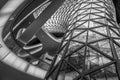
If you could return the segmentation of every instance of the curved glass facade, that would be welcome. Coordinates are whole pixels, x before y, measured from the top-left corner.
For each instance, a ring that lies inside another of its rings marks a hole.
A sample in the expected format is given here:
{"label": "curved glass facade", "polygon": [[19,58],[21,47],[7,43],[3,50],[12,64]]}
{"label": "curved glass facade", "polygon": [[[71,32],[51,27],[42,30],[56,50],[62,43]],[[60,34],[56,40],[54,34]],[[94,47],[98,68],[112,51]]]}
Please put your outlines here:
{"label": "curved glass facade", "polygon": [[[3,34],[4,36],[3,41],[1,38],[1,42],[4,41],[5,45],[5,50],[3,46],[0,50],[2,58],[1,57],[2,61],[17,69],[29,74],[33,75],[36,77],[41,78],[47,80],[120,80],[120,61],[119,63],[120,55],[120,28],[116,20],[116,13],[114,5],[112,1],[113,0],[62,0],[64,3],[58,6],[54,5],[54,7],[51,4],[57,3],[57,0],[47,0],[42,2],[38,4],[39,0],[35,0],[30,6],[26,7],[16,19],[14,24],[8,28],[8,27],[4,29]],[[55,12],[53,8],[57,10]],[[31,10],[31,5],[33,6]],[[55,8],[55,7],[57,6],[59,8]],[[2,49],[3,48],[3,52]]]}
{"label": "curved glass facade", "polygon": [[[57,54],[59,54],[58,55],[53,63],[53,64],[47,77],[51,75],[52,72],[52,75],[58,76],[57,73],[72,76],[74,75],[75,76],[68,80],[113,80],[118,80],[120,67],[119,65],[120,47],[120,28],[117,23],[116,21],[115,8],[111,0],[78,0],[72,2],[72,9],[69,7],[71,11],[71,12],[67,13],[69,14],[69,18],[67,23],[65,27],[67,27],[66,31],[64,36]],[[69,66],[73,70],[72,73],[67,73],[67,71],[59,72],[61,70],[65,68],[61,66],[65,66],[65,65]],[[73,57],[76,57],[76,60],[73,59]],[[67,78],[68,77],[64,78],[67,79]]]}

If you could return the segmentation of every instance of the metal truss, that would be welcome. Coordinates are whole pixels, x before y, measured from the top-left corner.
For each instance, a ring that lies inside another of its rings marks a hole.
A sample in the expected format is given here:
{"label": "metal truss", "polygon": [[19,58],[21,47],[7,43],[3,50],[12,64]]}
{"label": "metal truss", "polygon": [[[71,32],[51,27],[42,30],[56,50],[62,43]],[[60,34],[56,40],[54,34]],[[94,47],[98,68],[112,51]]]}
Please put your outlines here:
{"label": "metal truss", "polygon": [[[106,80],[116,80],[120,79],[120,63],[119,59],[120,53],[120,28],[117,23],[116,21],[115,10],[114,6],[111,0],[79,0],[79,1],[75,3],[73,9],[70,13],[68,21],[65,27],[67,26],[67,29],[56,54],[57,54],[52,63],[51,67],[50,67],[45,79],[48,80],[51,78],[53,79],[51,80],[59,80],[60,76],[61,75],[67,75],[67,68],[65,68],[66,66],[71,68],[73,73],[77,75],[73,78],[71,79],[76,80],[99,80],[99,78]],[[68,60],[75,56],[80,57],[77,59],[81,61],[79,63],[78,61],[78,66]],[[64,79],[60,79],[61,80],[66,80],[65,76]]]}
{"label": "metal truss", "polygon": [[[112,0],[66,0],[64,3],[64,0],[63,0],[58,3],[59,2],[56,0],[52,0],[50,1],[48,0],[43,7],[37,10],[41,14],[35,16],[34,13],[27,16],[26,19],[17,24],[18,25],[11,28],[11,32],[15,42],[19,44],[22,52],[24,49],[25,56],[22,58],[26,59],[32,57],[34,63],[34,60],[38,60],[42,62],[41,58],[46,52],[52,54],[52,57],[49,54],[51,62],[47,63],[47,68],[49,68],[46,75],[45,80],[101,80],[99,79],[106,80],[120,80],[120,60],[119,62],[120,54],[120,28],[117,23],[116,19],[116,15],[115,8],[113,4]],[[61,41],[55,41],[55,39],[51,38],[51,33],[65,33],[62,37]],[[38,42],[33,38],[37,38],[38,39],[40,44],[37,44],[37,46],[25,46],[33,42]],[[27,60],[30,64],[32,64],[32,60]],[[15,52],[19,54],[18,56],[22,53],[23,55],[23,52],[19,53],[21,52]],[[32,20],[31,21],[31,17],[36,18]],[[38,63],[36,66],[41,64]],[[58,4],[57,6],[53,4]],[[31,24],[27,24],[25,23],[30,23]],[[53,1],[54,3],[50,2]],[[10,41],[7,42],[10,43]],[[70,79],[67,78],[70,77]],[[63,4],[62,6],[60,5]]]}

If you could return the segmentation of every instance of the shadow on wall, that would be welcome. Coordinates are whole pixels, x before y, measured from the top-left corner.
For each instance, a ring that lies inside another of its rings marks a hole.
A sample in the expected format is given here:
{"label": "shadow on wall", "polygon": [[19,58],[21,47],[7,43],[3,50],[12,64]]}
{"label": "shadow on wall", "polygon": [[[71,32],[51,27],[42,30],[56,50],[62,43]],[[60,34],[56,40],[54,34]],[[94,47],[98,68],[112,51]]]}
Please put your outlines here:
{"label": "shadow on wall", "polygon": [[2,6],[9,0],[0,0],[0,8],[1,10]]}

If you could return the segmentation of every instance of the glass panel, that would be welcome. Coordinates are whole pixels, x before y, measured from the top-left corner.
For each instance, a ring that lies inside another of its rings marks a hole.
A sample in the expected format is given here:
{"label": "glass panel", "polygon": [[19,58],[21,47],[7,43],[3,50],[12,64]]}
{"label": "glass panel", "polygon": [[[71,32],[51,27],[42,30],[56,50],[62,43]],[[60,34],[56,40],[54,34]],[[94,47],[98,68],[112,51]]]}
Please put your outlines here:
{"label": "glass panel", "polygon": [[[104,68],[92,73],[89,75],[88,76],[89,79],[92,80],[119,80],[117,76],[116,70],[115,69],[115,65],[111,65],[109,66]],[[97,68],[97,65],[93,66],[95,67],[96,66]],[[93,67],[92,66],[92,68],[93,68]]]}

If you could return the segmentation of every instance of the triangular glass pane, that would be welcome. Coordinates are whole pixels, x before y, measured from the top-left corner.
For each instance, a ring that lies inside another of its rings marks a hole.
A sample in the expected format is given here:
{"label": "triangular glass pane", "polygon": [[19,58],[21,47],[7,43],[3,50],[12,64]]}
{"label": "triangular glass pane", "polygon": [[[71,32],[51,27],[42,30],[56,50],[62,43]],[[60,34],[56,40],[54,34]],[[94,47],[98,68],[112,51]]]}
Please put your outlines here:
{"label": "triangular glass pane", "polygon": [[[87,16],[85,15],[80,15],[76,17],[76,21],[77,20],[80,22],[81,19]],[[79,13],[79,12],[78,11],[78,13]],[[81,13],[80,12],[80,14],[81,14]]]}
{"label": "triangular glass pane", "polygon": [[[109,11],[106,10],[105,12],[106,12],[106,17],[109,18],[108,16],[110,14]],[[107,14],[108,14],[108,15]]]}
{"label": "triangular glass pane", "polygon": [[83,57],[84,53],[83,55],[84,51],[84,45],[82,44],[77,44],[75,45],[73,44],[69,46],[69,50],[67,54],[66,53],[66,57],[76,57],[82,55]]}
{"label": "triangular glass pane", "polygon": [[98,42],[101,52],[102,51],[108,55],[112,57],[113,57],[112,54],[111,48],[110,45],[109,40],[106,40]]}
{"label": "triangular glass pane", "polygon": [[88,48],[88,50],[86,58],[86,64],[89,70],[91,68],[89,67],[96,65],[101,66],[110,62],[112,61],[110,60],[104,56],[94,50],[90,48]]}
{"label": "triangular glass pane", "polygon": [[[87,31],[86,33],[86,30],[85,32],[77,36],[72,40],[74,40],[82,42],[86,42]],[[76,33],[75,32],[75,34],[76,34]],[[78,34],[78,33],[77,32],[77,34]]]}
{"label": "triangular glass pane", "polygon": [[99,2],[94,4],[97,4],[101,6],[104,6],[104,3],[102,2],[97,1]]}
{"label": "triangular glass pane", "polygon": [[90,21],[85,21],[85,23],[78,27],[81,28],[88,28],[89,22]]}
{"label": "triangular glass pane", "polygon": [[75,11],[79,10],[80,6],[79,8],[79,5],[76,5],[74,8]]}
{"label": "triangular glass pane", "polygon": [[91,17],[89,15],[85,14],[88,15],[83,18],[80,20],[87,20]]}
{"label": "triangular glass pane", "polygon": [[114,27],[113,24],[108,21],[107,21],[106,25],[107,24]]}
{"label": "triangular glass pane", "polygon": [[120,44],[120,38],[118,39],[114,39],[115,41],[115,43],[116,41],[119,46]]}
{"label": "triangular glass pane", "polygon": [[91,12],[94,13],[99,13],[97,12],[101,13],[102,12],[96,9],[91,9]]}
{"label": "triangular glass pane", "polygon": [[84,5],[84,2],[81,6],[82,9],[90,8],[91,6],[88,2],[87,4],[85,3]]}
{"label": "triangular glass pane", "polygon": [[91,45],[99,50],[104,53],[112,57],[113,57],[112,54],[111,48],[110,45],[109,40],[105,39],[107,40],[102,40],[94,43],[92,44]]}
{"label": "triangular glass pane", "polygon": [[79,35],[85,31],[83,30],[78,30],[80,29],[76,30],[78,29],[74,30],[72,38],[78,35]]}
{"label": "triangular glass pane", "polygon": [[97,3],[98,2],[100,1],[97,0],[91,0]]}
{"label": "triangular glass pane", "polygon": [[[106,11],[105,16],[106,18],[111,19],[110,17],[112,17],[108,11],[106,9],[105,13]],[[109,17],[109,15],[110,15],[110,16]]]}
{"label": "triangular glass pane", "polygon": [[[79,2],[73,7],[78,8],[80,8],[79,5],[80,7]],[[69,9],[69,8],[68,7],[68,9]]]}
{"label": "triangular glass pane", "polygon": [[112,37],[120,38],[120,35],[119,37],[116,33],[109,29],[111,36]]}
{"label": "triangular glass pane", "polygon": [[105,17],[105,13],[101,12],[102,13],[94,13],[94,15],[99,16],[100,19],[101,15],[103,17]]}
{"label": "triangular glass pane", "polygon": [[76,28],[76,30],[82,30],[82,28],[86,28],[88,27],[84,25],[88,23],[88,21],[85,22],[85,23],[81,25],[81,22],[76,22],[75,26]]}
{"label": "triangular glass pane", "polygon": [[67,40],[64,40],[64,41],[61,46],[62,48],[66,46],[67,42]]}
{"label": "triangular glass pane", "polygon": [[[81,32],[81,30],[85,30],[85,28],[88,28],[88,21],[82,21],[80,22],[76,22],[76,23],[73,27],[73,29],[77,31],[78,33],[80,29]],[[71,27],[71,29],[72,29],[72,28]]]}
{"label": "triangular glass pane", "polygon": [[88,15],[86,14],[90,13],[91,9],[81,9],[83,10],[79,10],[78,13],[81,15]]}
{"label": "triangular glass pane", "polygon": [[[76,52],[72,54],[69,58],[70,59],[71,59],[70,63],[71,61],[73,65],[78,69],[80,70],[78,71],[82,71],[83,67],[84,64],[87,58],[85,58],[85,47],[84,47],[80,49]],[[74,52],[73,50],[72,52]],[[78,46],[78,48],[79,48],[79,47]],[[73,61],[74,61],[74,62],[73,63]]]}
{"label": "triangular glass pane", "polygon": [[95,4],[97,3],[95,3],[93,4],[92,5],[92,6],[97,7],[102,7],[100,6]]}
{"label": "triangular glass pane", "polygon": [[78,22],[80,26],[81,25],[87,22],[82,20],[81,22],[81,19],[85,16],[82,17],[80,19],[80,16],[77,20],[77,18],[72,21],[71,20],[71,24],[72,26],[70,27],[76,27],[74,26],[72,25],[76,23],[78,24]]}
{"label": "triangular glass pane", "polygon": [[102,12],[100,13],[102,13],[107,10],[104,9],[106,8],[97,7],[99,8],[95,8],[100,11]]}
{"label": "triangular glass pane", "polygon": [[92,31],[89,31],[88,34],[88,42],[90,42],[101,39],[105,38],[106,37],[99,34]]}
{"label": "triangular glass pane", "polygon": [[[66,59],[71,65],[69,65],[69,67],[71,66],[71,67],[74,66],[74,68],[78,69],[79,70],[82,69],[82,66],[84,62],[84,54],[83,54],[84,48],[79,49],[78,51],[76,51],[75,53],[71,53],[71,52],[74,52],[75,49],[79,47],[74,46],[73,48],[70,48],[69,53],[66,55],[67,57]],[[73,65],[71,66],[71,65]],[[73,70],[74,70],[74,69]]]}
{"label": "triangular glass pane", "polygon": [[81,46],[75,46],[69,50],[71,51],[69,52],[73,52],[77,49],[80,49],[71,55],[69,56],[72,57],[77,57],[78,59],[84,57],[85,51],[85,47],[81,48],[79,47]]}
{"label": "triangular glass pane", "polygon": [[100,18],[102,19],[94,19],[94,21],[92,22],[94,22],[96,26],[101,26],[106,27],[106,24],[104,18]]}
{"label": "triangular glass pane", "polygon": [[89,4],[86,2],[82,4],[81,4],[80,8],[83,8]]}
{"label": "triangular glass pane", "polygon": [[72,15],[72,18],[75,19],[77,19],[75,18],[79,15],[75,13],[76,14]]}
{"label": "triangular glass pane", "polygon": [[75,9],[74,11],[68,13],[71,13],[71,17],[72,16],[76,13]]}
{"label": "triangular glass pane", "polygon": [[[86,75],[87,78],[89,76],[89,79],[91,79],[91,80],[119,80],[117,76],[116,68],[114,64],[112,64],[101,69],[98,70],[95,70],[88,75]],[[101,67],[97,65],[91,66],[91,69],[95,69],[96,67]],[[90,75],[90,76],[89,75]]]}
{"label": "triangular glass pane", "polygon": [[89,28],[95,27],[94,24],[94,22],[90,21],[89,22]]}
{"label": "triangular glass pane", "polygon": [[118,29],[119,27],[116,22],[115,22],[111,20],[106,23],[114,28]]}
{"label": "triangular glass pane", "polygon": [[69,47],[70,51],[73,51],[83,45],[82,43],[74,41],[70,41],[70,43]]}
{"label": "triangular glass pane", "polygon": [[[83,43],[81,46],[77,45],[72,47],[70,51],[73,52],[75,52],[70,56],[73,57],[77,56],[81,57],[79,56],[84,56],[85,50],[85,46],[84,48]],[[82,48],[82,46],[83,46],[83,47]]]}
{"label": "triangular glass pane", "polygon": [[[88,2],[92,2],[94,1],[92,0],[88,0]],[[99,2],[97,0],[93,0],[96,2]]]}
{"label": "triangular glass pane", "polygon": [[105,74],[106,75],[108,80],[112,79],[113,80],[119,80],[117,76],[117,72],[116,69],[117,71],[115,64],[113,64],[103,69]]}
{"label": "triangular glass pane", "polygon": [[78,10],[77,13],[80,14],[81,14],[89,10],[90,9],[80,9],[82,10]]}
{"label": "triangular glass pane", "polygon": [[[117,46],[120,45],[120,41],[119,39],[119,43],[116,44],[118,45],[114,44],[116,51],[118,57],[120,60],[120,46]],[[117,39],[116,41],[118,41]]]}
{"label": "triangular glass pane", "polygon": [[98,18],[100,19],[95,19],[93,20],[95,28],[96,27],[99,26],[97,27],[101,26],[106,27],[102,25],[105,24],[105,19],[103,18]]}
{"label": "triangular glass pane", "polygon": [[[76,75],[78,75],[78,71],[81,72],[80,70],[82,68],[81,64],[80,65],[82,59],[78,58],[79,56],[76,57],[69,57],[69,58],[67,58],[67,60],[65,62],[67,62],[65,64],[68,64],[63,66],[63,67],[66,67],[66,69],[63,70],[66,72],[70,75],[71,73],[75,73],[75,74],[72,74],[73,77],[76,74]],[[78,62],[77,59],[79,59]],[[80,63],[79,62],[80,62]],[[77,71],[76,70],[77,70]],[[77,72],[77,73],[76,73]]]}
{"label": "triangular glass pane", "polygon": [[113,28],[111,26],[110,30],[111,30],[118,35],[119,35],[120,38],[120,32],[117,30],[119,29]]}
{"label": "triangular glass pane", "polygon": [[96,18],[100,18],[100,17],[94,14],[98,14],[99,13],[95,13],[90,15],[92,19]]}
{"label": "triangular glass pane", "polygon": [[73,34],[71,32],[73,31],[71,30],[65,34],[65,40],[69,39],[71,37],[69,36]]}
{"label": "triangular glass pane", "polygon": [[95,28],[93,30],[100,33],[104,35],[107,35],[107,31],[105,26],[101,27]]}

